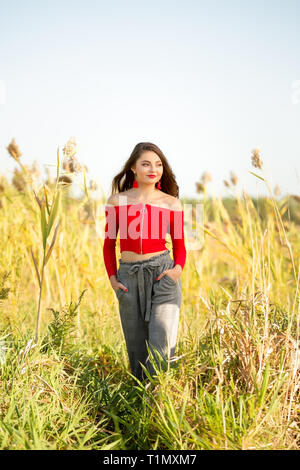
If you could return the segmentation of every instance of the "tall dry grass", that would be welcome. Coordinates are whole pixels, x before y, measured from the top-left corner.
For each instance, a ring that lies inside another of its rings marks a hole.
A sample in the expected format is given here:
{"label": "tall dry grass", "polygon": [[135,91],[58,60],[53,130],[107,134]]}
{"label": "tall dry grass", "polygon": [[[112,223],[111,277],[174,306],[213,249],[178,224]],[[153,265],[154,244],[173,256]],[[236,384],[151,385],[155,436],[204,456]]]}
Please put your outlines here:
{"label": "tall dry grass", "polygon": [[[237,177],[232,173],[230,181],[236,191],[232,200],[234,211],[226,209],[224,200],[215,196],[208,198],[206,187],[211,178],[204,174],[201,181],[205,206],[205,243],[201,250],[188,252],[186,265],[182,275],[183,298],[178,337],[177,360],[146,385],[135,383],[129,372],[127,355],[119,318],[117,300],[109,284],[102,259],[102,242],[99,229],[103,223],[103,198],[92,197],[93,184],[88,185],[85,173],[81,174],[83,181],[82,199],[72,197],[72,169],[78,169],[74,162],[74,142],[66,146],[69,164],[63,165],[55,181],[39,182],[33,176],[31,169],[17,164],[21,180],[10,183],[4,175],[0,182],[0,267],[0,314],[1,318],[0,349],[0,448],[6,449],[299,449],[299,255],[300,246],[299,223],[287,217],[289,200],[280,201],[271,193],[263,202],[263,213],[247,193],[237,191]],[[43,257],[53,238],[45,242],[40,208],[36,198],[41,201],[45,190],[49,201],[48,223],[59,181],[61,198],[58,214],[60,225],[43,273],[44,291],[37,275],[43,267]],[[252,156],[257,171],[263,170],[261,158],[257,150]],[[35,337],[39,298],[40,300],[39,335]],[[255,174],[263,184],[268,184],[265,174]],[[12,145],[11,149],[20,163],[20,151]]]}

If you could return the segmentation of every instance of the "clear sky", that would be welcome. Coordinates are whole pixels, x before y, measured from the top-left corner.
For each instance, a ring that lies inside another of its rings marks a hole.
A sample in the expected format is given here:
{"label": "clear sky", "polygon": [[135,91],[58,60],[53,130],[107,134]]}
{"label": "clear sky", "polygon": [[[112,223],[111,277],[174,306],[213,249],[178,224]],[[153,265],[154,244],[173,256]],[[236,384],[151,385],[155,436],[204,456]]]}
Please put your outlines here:
{"label": "clear sky", "polygon": [[195,183],[206,170],[212,174],[214,192],[226,194],[222,180],[228,178],[231,169],[237,174],[243,187],[252,194],[265,194],[263,183],[251,175],[251,149],[258,147],[273,186],[278,182],[282,192],[299,193],[300,189],[300,0],[182,0],[120,1],[84,0],[0,0],[0,172],[9,172],[15,166],[5,149],[13,136],[22,150],[24,163],[56,164],[56,148],[61,147],[71,136],[75,136],[78,144],[78,160],[89,167],[89,177],[98,181],[108,195],[111,181],[138,142],[149,141],[158,145],[166,155],[176,176],[181,196],[195,197]]}

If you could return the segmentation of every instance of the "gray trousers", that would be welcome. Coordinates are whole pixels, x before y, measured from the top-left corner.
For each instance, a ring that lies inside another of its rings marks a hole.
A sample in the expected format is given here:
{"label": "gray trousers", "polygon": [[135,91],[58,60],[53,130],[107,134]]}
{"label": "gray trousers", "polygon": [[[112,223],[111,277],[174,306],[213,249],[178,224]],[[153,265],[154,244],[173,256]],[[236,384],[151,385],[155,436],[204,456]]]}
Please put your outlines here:
{"label": "gray trousers", "polygon": [[166,251],[147,260],[131,262],[124,262],[119,258],[119,268],[117,272],[117,279],[128,289],[128,293],[120,288],[115,292],[118,299],[121,322],[126,344],[132,374],[140,380],[147,378],[140,364],[145,366],[152,378],[156,373],[153,363],[158,369],[165,368],[174,357],[175,352],[180,309],[182,297],[182,289],[180,277],[176,282],[167,275],[163,276],[159,281],[154,280],[164,271],[174,267],[174,262],[170,255],[170,250]]}

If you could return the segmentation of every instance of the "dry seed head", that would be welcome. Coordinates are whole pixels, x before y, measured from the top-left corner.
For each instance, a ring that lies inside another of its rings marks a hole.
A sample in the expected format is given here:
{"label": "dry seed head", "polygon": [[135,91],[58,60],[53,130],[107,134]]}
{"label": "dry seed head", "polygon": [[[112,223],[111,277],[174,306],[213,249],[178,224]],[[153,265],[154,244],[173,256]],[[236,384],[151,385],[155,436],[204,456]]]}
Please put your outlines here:
{"label": "dry seed head", "polygon": [[62,167],[63,169],[69,172],[70,171],[69,168],[69,160],[67,159],[66,158],[63,162]]}
{"label": "dry seed head", "polygon": [[71,173],[80,172],[82,171],[82,167],[75,157],[75,155],[77,152],[76,140],[74,136],[68,140],[68,141],[63,149],[64,156],[63,167],[66,171]]}
{"label": "dry seed head", "polygon": [[75,137],[71,137],[67,142],[65,145],[65,147],[63,149],[64,156],[67,158],[73,157],[77,152],[76,144],[76,140]]}
{"label": "dry seed head", "polygon": [[16,187],[16,189],[20,192],[24,190],[26,186],[26,180],[24,179],[22,171],[21,171],[17,168],[15,168],[12,180],[12,184]]}
{"label": "dry seed head", "polygon": [[4,175],[0,174],[0,192],[4,192],[6,187],[8,186],[8,181],[6,177]]}
{"label": "dry seed head", "polygon": [[281,193],[279,185],[277,184],[274,189],[274,194],[277,196],[279,196]]}
{"label": "dry seed head", "polygon": [[98,187],[95,181],[94,180],[90,180],[90,190],[95,191],[99,188]]}
{"label": "dry seed head", "polygon": [[238,181],[238,179],[236,175],[231,171],[230,176],[231,183],[235,186],[237,185]]}
{"label": "dry seed head", "polygon": [[225,187],[230,187],[230,185],[228,181],[227,180],[223,180]]}
{"label": "dry seed head", "polygon": [[9,153],[14,159],[18,160],[22,155],[22,154],[20,151],[18,146],[15,141],[15,137],[14,139],[13,137],[10,143],[7,148],[7,149]]}
{"label": "dry seed head", "polygon": [[82,165],[76,160],[75,163],[75,172],[81,172],[83,169]]}
{"label": "dry seed head", "polygon": [[209,182],[212,181],[212,178],[209,172],[204,172],[202,175],[201,180],[203,184],[204,185],[205,185]]}
{"label": "dry seed head", "polygon": [[63,162],[63,169],[70,173],[73,173],[82,171],[82,167],[74,156],[73,156],[71,157],[70,157]]}
{"label": "dry seed head", "polygon": [[252,150],[252,158],[251,156],[252,161],[252,165],[256,168],[262,169],[263,163],[260,156],[260,151],[259,149],[256,149]]}
{"label": "dry seed head", "polygon": [[59,177],[59,182],[60,182],[64,184],[71,184],[72,182],[71,178],[66,175],[63,175]]}
{"label": "dry seed head", "polygon": [[34,179],[39,179],[40,175],[40,169],[37,161],[35,160],[32,165],[31,170],[31,174]]}
{"label": "dry seed head", "polygon": [[198,193],[202,193],[204,190],[204,185],[202,183],[198,182],[196,182],[196,192]]}

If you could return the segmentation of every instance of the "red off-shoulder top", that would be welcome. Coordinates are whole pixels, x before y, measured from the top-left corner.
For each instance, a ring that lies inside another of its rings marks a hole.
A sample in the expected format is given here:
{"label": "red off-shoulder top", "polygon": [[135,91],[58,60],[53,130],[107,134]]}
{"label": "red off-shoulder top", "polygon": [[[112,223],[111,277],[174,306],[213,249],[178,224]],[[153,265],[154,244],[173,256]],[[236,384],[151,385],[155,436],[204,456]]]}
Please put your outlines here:
{"label": "red off-shoulder top", "polygon": [[136,253],[143,254],[167,250],[165,238],[167,232],[171,234],[173,253],[174,265],[179,264],[183,270],[186,259],[186,252],[184,236],[184,212],[179,210],[172,210],[168,208],[146,203],[137,203],[133,204],[115,205],[106,204],[105,209],[105,237],[103,247],[103,253],[104,261],[108,277],[117,274],[117,267],[115,247],[118,231],[120,231],[120,251],[132,251]]}

